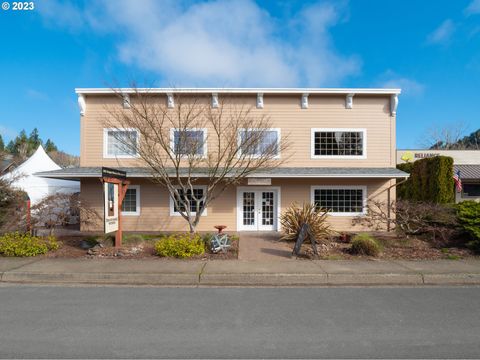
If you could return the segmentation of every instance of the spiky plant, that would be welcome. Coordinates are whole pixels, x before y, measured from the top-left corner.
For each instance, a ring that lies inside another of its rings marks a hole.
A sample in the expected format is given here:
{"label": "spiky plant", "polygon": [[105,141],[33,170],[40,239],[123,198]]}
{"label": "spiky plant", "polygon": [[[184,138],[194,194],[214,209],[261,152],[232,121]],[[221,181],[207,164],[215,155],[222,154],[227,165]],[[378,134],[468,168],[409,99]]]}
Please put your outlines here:
{"label": "spiky plant", "polygon": [[293,203],[281,216],[281,222],[283,235],[281,240],[291,240],[295,241],[303,224],[308,224],[314,237],[318,241],[324,240],[333,233],[327,220],[327,210],[323,209],[318,209],[313,203],[305,203],[300,207],[297,203]]}

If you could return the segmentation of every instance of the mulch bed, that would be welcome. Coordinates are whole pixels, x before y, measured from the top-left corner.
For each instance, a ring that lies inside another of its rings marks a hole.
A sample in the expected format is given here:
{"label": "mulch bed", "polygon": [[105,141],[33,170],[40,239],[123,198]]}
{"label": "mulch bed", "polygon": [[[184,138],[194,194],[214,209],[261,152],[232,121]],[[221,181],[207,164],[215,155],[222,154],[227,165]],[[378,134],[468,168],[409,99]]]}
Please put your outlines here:
{"label": "mulch bed", "polygon": [[[62,246],[57,250],[46,254],[45,257],[52,258],[98,258],[121,259],[166,259],[156,255],[154,249],[154,240],[145,241],[140,243],[132,244],[126,244],[118,249],[112,246],[96,247],[94,251],[80,248],[81,243],[84,238],[79,236],[73,237],[72,236],[64,237],[59,236],[58,239]],[[232,245],[229,251],[225,253],[221,252],[216,255],[207,251],[202,255],[192,257],[185,260],[229,260],[238,258],[238,240],[233,240]]]}
{"label": "mulch bed", "polygon": [[[425,260],[448,259],[454,260],[468,258],[479,258],[471,250],[461,247],[449,247],[441,248],[435,247],[426,241],[418,238],[401,238],[385,233],[378,233],[373,235],[383,246],[383,250],[378,257],[373,257],[354,254],[350,252],[351,243],[342,241],[337,238],[333,238],[329,242],[322,244],[317,244],[320,259],[329,260],[379,259],[392,260]],[[300,258],[313,259],[315,256],[309,242],[302,244]]]}

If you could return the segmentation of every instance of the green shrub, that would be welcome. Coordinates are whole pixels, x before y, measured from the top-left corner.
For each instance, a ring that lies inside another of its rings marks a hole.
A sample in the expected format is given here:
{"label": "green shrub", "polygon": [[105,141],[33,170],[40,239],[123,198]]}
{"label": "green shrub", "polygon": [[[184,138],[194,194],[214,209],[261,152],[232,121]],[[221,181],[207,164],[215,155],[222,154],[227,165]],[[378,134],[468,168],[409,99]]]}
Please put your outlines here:
{"label": "green shrub", "polygon": [[23,234],[18,232],[8,233],[0,237],[0,254],[4,256],[17,257],[22,257],[35,256],[47,253],[49,251],[58,250],[59,245],[55,237],[51,236],[45,237],[39,237],[33,236],[28,233]]}
{"label": "green shrub", "polygon": [[352,253],[361,255],[376,256],[380,254],[382,248],[379,242],[375,238],[368,234],[364,233],[363,234],[359,234],[354,237],[351,242],[351,249]]}
{"label": "green shrub", "polygon": [[142,235],[136,234],[129,234],[131,235],[124,236],[123,241],[124,244],[129,244],[134,245],[139,244],[145,241],[144,237]]}
{"label": "green shrub", "polygon": [[397,195],[399,199],[417,201],[438,203],[445,204],[454,202],[453,161],[452,157],[440,156],[418,160],[413,163],[396,165],[398,169],[410,173],[410,177],[406,182],[399,185],[397,189]]}
{"label": "green shrub", "polygon": [[462,228],[474,239],[467,244],[474,252],[480,253],[480,203],[473,201],[464,201],[456,204],[457,214],[458,220]]}
{"label": "green shrub", "polygon": [[188,258],[197,255],[202,255],[205,251],[205,245],[202,236],[195,234],[183,233],[185,234],[174,234],[163,237],[155,243],[155,251],[157,255],[165,257]]}

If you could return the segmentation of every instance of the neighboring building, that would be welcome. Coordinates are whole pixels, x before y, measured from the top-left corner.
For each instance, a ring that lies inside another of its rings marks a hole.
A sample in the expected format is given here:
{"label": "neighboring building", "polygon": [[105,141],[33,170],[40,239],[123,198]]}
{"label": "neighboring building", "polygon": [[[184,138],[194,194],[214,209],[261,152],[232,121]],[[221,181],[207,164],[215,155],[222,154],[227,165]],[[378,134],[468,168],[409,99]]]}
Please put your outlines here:
{"label": "neighboring building", "polygon": [[456,192],[456,203],[465,200],[471,200],[480,201],[480,150],[441,150],[419,149],[403,149],[401,150],[397,150],[397,163],[402,163],[415,161],[420,159],[442,155],[452,157],[454,161],[454,173],[460,172],[460,177],[463,189],[461,193]]}
{"label": "neighboring building", "polygon": [[13,169],[15,167],[16,163],[15,163],[13,155],[9,154],[5,154],[0,160],[0,176],[7,173]]}
{"label": "neighboring building", "polygon": [[[172,93],[181,92],[203,97],[209,103],[226,93],[236,101],[252,107],[255,113],[268,115],[273,123],[271,134],[278,141],[287,136],[291,145],[280,156],[286,159],[281,167],[257,173],[234,188],[228,189],[208,207],[197,228],[200,231],[214,231],[213,225],[224,224],[232,231],[280,231],[279,216],[291,203],[314,202],[331,210],[329,220],[336,230],[350,230],[352,218],[364,213],[367,199],[375,197],[386,201],[388,187],[394,199],[396,179],[409,176],[396,168],[396,111],[400,90],[394,89],[147,89],[150,94],[174,107]],[[123,214],[123,229],[127,231],[187,231],[187,223],[178,216],[167,191],[149,180],[148,172],[137,157],[123,153],[115,145],[115,135],[102,125],[108,114],[105,105],[122,107],[122,102],[111,89],[77,89],[81,115],[81,150],[80,167],[41,173],[43,177],[80,180],[82,197],[102,212],[103,203],[102,186],[99,180],[102,166],[120,168],[127,171],[127,175],[132,184],[127,191]],[[135,94],[134,89],[118,89],[126,96]],[[87,230],[102,230],[103,223]],[[134,134],[136,129],[124,129]],[[203,191],[199,185],[197,191]]]}
{"label": "neighboring building", "polygon": [[45,178],[34,174],[42,171],[52,171],[62,169],[48,155],[41,145],[37,150],[25,161],[9,172],[0,177],[11,181],[13,186],[24,191],[28,194],[31,204],[34,205],[41,201],[44,197],[58,193],[76,193],[80,191],[80,185],[79,181],[65,180]]}

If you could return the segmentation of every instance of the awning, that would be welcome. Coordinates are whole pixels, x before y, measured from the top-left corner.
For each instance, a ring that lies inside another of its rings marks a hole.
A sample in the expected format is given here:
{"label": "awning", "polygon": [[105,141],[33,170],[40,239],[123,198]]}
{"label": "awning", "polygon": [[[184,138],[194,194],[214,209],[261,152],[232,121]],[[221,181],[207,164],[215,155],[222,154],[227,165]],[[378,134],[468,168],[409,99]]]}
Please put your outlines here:
{"label": "awning", "polygon": [[460,179],[463,180],[480,180],[480,165],[455,165],[454,163],[454,171],[456,174],[459,170],[460,172]]}
{"label": "awning", "polygon": [[[278,168],[264,169],[248,176],[250,178],[261,178],[265,177],[274,178],[384,178],[388,179],[399,178],[407,178],[409,174],[395,168],[364,168],[342,167],[280,167]],[[78,167],[76,168],[67,168],[58,170],[41,172],[36,173],[37,176],[48,178],[79,180],[83,178],[101,178],[101,167]],[[119,167],[118,169],[126,172],[128,178],[148,178],[153,177],[150,169],[141,167]],[[197,169],[199,170],[191,176],[198,177],[209,177],[207,169]],[[175,176],[174,169],[170,169],[171,175]],[[187,174],[187,169],[182,169],[181,172]]]}

